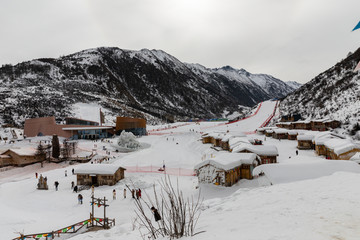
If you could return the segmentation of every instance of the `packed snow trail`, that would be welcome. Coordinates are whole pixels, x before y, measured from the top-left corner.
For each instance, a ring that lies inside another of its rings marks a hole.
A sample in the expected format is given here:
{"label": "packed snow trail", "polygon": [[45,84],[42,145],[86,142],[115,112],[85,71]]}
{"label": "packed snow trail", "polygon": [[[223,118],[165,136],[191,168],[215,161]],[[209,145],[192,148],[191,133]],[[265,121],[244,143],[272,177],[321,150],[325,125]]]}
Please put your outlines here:
{"label": "packed snow trail", "polygon": [[262,126],[273,114],[276,107],[277,101],[266,101],[261,103],[259,107],[253,110],[252,116],[232,123],[226,124],[226,122],[201,122],[201,124],[194,123],[184,124],[180,124],[173,128],[170,124],[168,130],[164,126],[155,131],[157,129],[151,129],[149,134],[156,135],[162,135],[189,132],[190,130],[194,130],[194,132],[219,131],[242,131],[246,133],[249,132],[254,132],[258,128]]}

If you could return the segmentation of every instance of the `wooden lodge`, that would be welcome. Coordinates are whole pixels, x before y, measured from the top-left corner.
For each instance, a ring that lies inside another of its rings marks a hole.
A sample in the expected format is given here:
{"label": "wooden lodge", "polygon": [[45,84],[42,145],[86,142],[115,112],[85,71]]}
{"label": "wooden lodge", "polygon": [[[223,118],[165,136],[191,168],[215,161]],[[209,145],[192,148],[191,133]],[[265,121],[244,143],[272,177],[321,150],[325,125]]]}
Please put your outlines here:
{"label": "wooden lodge", "polygon": [[272,137],[275,139],[287,139],[288,137],[288,131],[284,129],[274,129],[273,132]]}
{"label": "wooden lodge", "polygon": [[209,134],[205,134],[201,136],[202,140],[203,145],[204,144],[211,143],[212,142],[212,138]]}
{"label": "wooden lodge", "polygon": [[297,138],[298,132],[296,131],[291,130],[289,131],[288,132],[288,140],[297,140]]}
{"label": "wooden lodge", "polygon": [[126,169],[120,166],[115,165],[111,164],[85,164],[80,166],[74,171],[77,176],[77,185],[95,185],[93,186],[109,185],[111,186],[116,184],[119,181],[124,178],[124,172]]}
{"label": "wooden lodge", "polygon": [[265,136],[268,137],[272,137],[274,132],[274,130],[270,129],[266,130],[265,131]]}
{"label": "wooden lodge", "polygon": [[254,145],[244,144],[238,146],[234,148],[232,152],[235,153],[253,153],[259,156],[261,160],[261,164],[266,164],[277,163],[278,150],[276,146],[270,145]]}
{"label": "wooden lodge", "polygon": [[348,140],[344,139],[330,139],[326,141],[325,140],[324,144],[326,151],[325,155],[327,159],[346,160],[348,160],[357,153],[360,152],[360,146]]}
{"label": "wooden lodge", "polygon": [[303,150],[310,149],[314,149],[313,141],[314,137],[313,135],[298,135],[297,138],[298,144],[297,148]]}
{"label": "wooden lodge", "polygon": [[36,150],[31,148],[13,148],[7,150],[0,153],[0,167],[11,166],[20,166],[18,167],[24,166],[35,163],[41,162],[45,160],[45,155],[41,156],[36,155]]}
{"label": "wooden lodge", "polygon": [[311,124],[311,130],[314,131],[326,131],[327,129],[326,125],[324,121],[325,120],[312,120],[310,124]]}
{"label": "wooden lodge", "polygon": [[309,120],[304,121],[288,122],[279,122],[275,125],[279,128],[283,128],[291,130],[292,129],[299,129],[317,131],[325,131],[329,129],[332,129],[337,128],[341,126],[341,122],[334,120],[325,119],[321,119],[319,120],[315,120],[307,121]]}
{"label": "wooden lodge", "polygon": [[293,125],[293,129],[298,129],[311,130],[311,122],[309,121],[296,121],[298,122],[294,122]]}
{"label": "wooden lodge", "polygon": [[242,138],[246,137],[246,135],[242,133],[238,133],[232,134],[228,133],[226,134],[225,134],[222,138],[220,142],[220,147],[224,150],[230,151],[230,139],[237,138]]}
{"label": "wooden lodge", "polygon": [[199,183],[212,183],[216,185],[231,186],[238,182],[241,179],[253,179],[252,171],[260,162],[259,157],[252,153],[221,153],[212,158],[205,160],[195,166],[195,170],[198,177]]}

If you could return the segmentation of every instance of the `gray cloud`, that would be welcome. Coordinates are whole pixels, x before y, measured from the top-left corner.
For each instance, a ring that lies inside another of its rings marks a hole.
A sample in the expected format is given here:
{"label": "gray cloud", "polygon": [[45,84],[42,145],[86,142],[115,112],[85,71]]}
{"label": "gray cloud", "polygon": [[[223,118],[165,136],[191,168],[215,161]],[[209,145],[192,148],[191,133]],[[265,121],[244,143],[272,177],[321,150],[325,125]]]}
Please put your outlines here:
{"label": "gray cloud", "polygon": [[44,57],[56,57],[89,48],[104,46],[116,46],[121,48],[138,50],[142,48],[161,49],[186,62],[199,63],[207,67],[220,67],[224,65],[230,65],[237,68],[244,68],[253,73],[267,73],[286,81],[293,80],[304,83],[345,57],[348,52],[356,50],[359,46],[360,31],[350,32],[360,19],[358,12],[360,5],[359,0],[289,0],[127,0],[104,0],[100,1],[68,0],[55,1],[43,0],[10,0],[1,2],[0,12],[1,32],[0,64],[10,63],[15,64],[19,62]]}

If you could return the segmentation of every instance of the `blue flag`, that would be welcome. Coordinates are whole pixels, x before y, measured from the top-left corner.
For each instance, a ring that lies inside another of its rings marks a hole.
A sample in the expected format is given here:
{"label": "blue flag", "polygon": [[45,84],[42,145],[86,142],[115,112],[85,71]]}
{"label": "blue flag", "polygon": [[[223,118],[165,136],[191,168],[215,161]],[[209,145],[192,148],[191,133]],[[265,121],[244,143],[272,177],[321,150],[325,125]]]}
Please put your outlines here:
{"label": "blue flag", "polygon": [[359,22],[352,31],[354,31],[360,28],[360,22]]}

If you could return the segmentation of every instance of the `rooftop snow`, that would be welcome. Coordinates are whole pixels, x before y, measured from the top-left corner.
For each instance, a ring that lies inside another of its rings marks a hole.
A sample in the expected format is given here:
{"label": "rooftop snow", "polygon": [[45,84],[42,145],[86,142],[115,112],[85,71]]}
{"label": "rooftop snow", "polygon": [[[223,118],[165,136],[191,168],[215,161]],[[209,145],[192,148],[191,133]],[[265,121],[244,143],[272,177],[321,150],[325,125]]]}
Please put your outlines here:
{"label": "rooftop snow", "polygon": [[86,165],[81,165],[75,170],[75,174],[94,174],[113,175],[119,168],[123,168],[121,166],[110,164],[84,164]]}
{"label": "rooftop snow", "polygon": [[313,135],[298,135],[297,138],[297,140],[304,141],[312,141],[313,140],[315,136]]}
{"label": "rooftop snow", "polygon": [[62,130],[92,130],[96,129],[94,130],[107,129],[111,129],[114,127],[108,126],[87,126],[85,127],[70,127],[62,128]]}
{"label": "rooftop snow", "polygon": [[221,153],[212,158],[208,159],[196,165],[195,165],[194,169],[198,169],[204,166],[209,164],[214,166],[217,168],[226,170],[230,170],[234,168],[243,164],[257,164],[256,160],[257,158],[256,154],[252,153]]}
{"label": "rooftop snow", "polygon": [[232,153],[237,153],[242,151],[247,150],[254,153],[258,155],[277,156],[278,156],[278,150],[276,146],[272,145],[238,145],[240,146],[236,146],[232,151]]}

